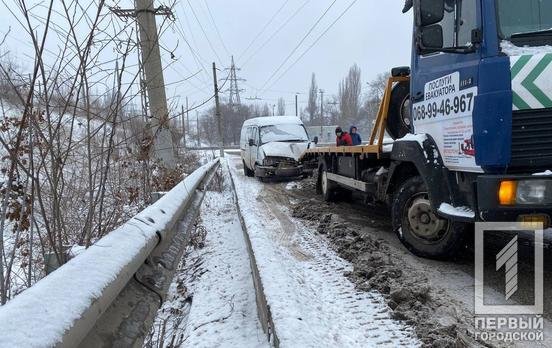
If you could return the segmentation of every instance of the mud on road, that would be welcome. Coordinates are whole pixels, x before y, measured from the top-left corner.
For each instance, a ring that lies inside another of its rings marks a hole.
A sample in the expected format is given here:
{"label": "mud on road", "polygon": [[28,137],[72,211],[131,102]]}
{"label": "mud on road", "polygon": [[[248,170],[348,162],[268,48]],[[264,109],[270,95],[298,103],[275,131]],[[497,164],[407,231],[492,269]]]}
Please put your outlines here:
{"label": "mud on road", "polygon": [[[287,203],[294,217],[315,228],[321,236],[326,237],[340,256],[352,263],[354,267],[353,271],[345,275],[354,282],[359,290],[370,291],[375,290],[384,294],[395,319],[403,320],[414,327],[419,338],[427,347],[502,346],[513,346],[502,342],[477,342],[474,338],[474,317],[473,313],[474,291],[474,265],[473,242],[468,241],[454,261],[446,262],[417,258],[405,249],[392,231],[389,213],[386,208],[365,204],[360,197],[347,198],[347,202],[331,203],[323,202],[321,197],[316,195],[314,179],[288,183],[267,183],[265,191],[281,203]],[[500,279],[493,279],[489,291],[501,294],[504,285]],[[525,272],[531,265],[520,262],[520,282],[524,281],[525,274],[531,276],[531,272]],[[552,302],[546,300],[549,290],[545,290],[545,318],[550,318]],[[550,323],[545,321],[545,340],[540,346],[549,346],[550,332],[546,327]],[[545,273],[545,288],[550,289],[551,275]],[[520,259],[529,254],[521,246]],[[504,242],[504,236],[497,236],[497,244]],[[518,343],[514,346],[534,346],[526,343]],[[551,259],[545,251],[545,263]],[[527,296],[521,292],[520,298]]]}
{"label": "mud on road", "polygon": [[357,222],[343,219],[338,211],[349,210],[345,207],[338,208],[335,204],[324,203],[315,197],[306,198],[311,195],[305,190],[312,190],[312,185],[301,185],[299,191],[294,194],[295,200],[292,204],[294,217],[302,219],[307,223],[315,226],[318,232],[328,238],[342,257],[354,265],[354,270],[345,275],[354,282],[359,290],[369,291],[375,290],[385,295],[389,306],[393,311],[393,317],[398,320],[402,320],[416,329],[416,334],[425,345],[433,347],[447,347],[470,346],[475,343],[468,334],[473,323],[470,322],[469,313],[459,310],[452,300],[436,292],[430,285],[430,281],[422,272],[409,266],[390,244],[373,233],[375,229],[384,230],[390,233],[391,229],[387,212],[384,208],[372,207],[365,207],[371,214],[363,215],[371,218]]}

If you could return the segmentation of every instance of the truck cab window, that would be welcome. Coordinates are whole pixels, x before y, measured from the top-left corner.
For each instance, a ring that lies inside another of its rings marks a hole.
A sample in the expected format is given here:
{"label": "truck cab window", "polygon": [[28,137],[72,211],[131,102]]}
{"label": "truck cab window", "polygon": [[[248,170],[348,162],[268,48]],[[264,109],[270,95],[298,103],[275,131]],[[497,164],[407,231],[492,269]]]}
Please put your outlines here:
{"label": "truck cab window", "polygon": [[478,28],[477,23],[477,0],[444,0],[444,8],[445,10],[443,20],[437,24],[441,26],[443,34],[443,48],[468,47],[471,43],[471,39],[472,31]]}
{"label": "truck cab window", "polygon": [[455,46],[456,18],[456,0],[445,0],[445,10],[444,17],[440,24],[443,30],[443,48],[449,48]]}
{"label": "truck cab window", "polygon": [[457,8],[458,6],[457,35],[457,46],[462,47],[466,46],[470,46],[472,38],[472,31],[478,28],[477,23],[477,0],[464,0],[458,2]]}

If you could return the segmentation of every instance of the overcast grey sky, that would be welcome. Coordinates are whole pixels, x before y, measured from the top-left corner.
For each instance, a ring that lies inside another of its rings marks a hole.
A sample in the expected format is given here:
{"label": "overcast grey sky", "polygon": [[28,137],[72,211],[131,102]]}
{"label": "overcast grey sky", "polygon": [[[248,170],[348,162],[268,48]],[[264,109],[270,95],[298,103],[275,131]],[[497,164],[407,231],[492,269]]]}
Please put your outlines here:
{"label": "overcast grey sky", "polygon": [[[170,51],[174,51],[176,60],[165,72],[168,94],[176,105],[186,95],[196,104],[210,97],[213,91],[210,67],[213,61],[225,68],[230,65],[230,54],[235,56],[237,66],[242,69],[238,75],[248,81],[239,85],[246,90],[241,97],[258,97],[273,105],[279,96],[288,100],[288,113],[292,113],[295,92],[302,93],[300,100],[305,102],[311,74],[316,73],[319,86],[329,94],[335,94],[339,82],[345,75],[352,64],[356,63],[361,67],[364,86],[379,73],[400,65],[409,65],[412,24],[411,14],[402,15],[403,0],[357,0],[349,10],[296,65],[287,70],[354,0],[338,0],[314,30],[277,74],[277,69],[334,0],[178,0],[175,6],[176,23],[169,25],[161,37],[163,61],[168,64],[171,60]],[[20,41],[21,37],[16,31],[11,33],[2,50],[10,50],[24,63],[29,47]],[[18,27],[11,16],[2,10],[3,19],[0,23],[0,32],[5,33],[9,26]],[[200,73],[188,81],[181,80],[204,68],[209,71]],[[198,59],[194,58],[184,40],[183,35],[192,47]],[[220,33],[220,38],[210,17],[206,1]],[[121,7],[132,7],[132,0],[121,1]],[[194,12],[202,26],[203,31],[195,18]],[[220,71],[220,77],[225,77],[226,72]],[[163,4],[162,0],[155,4]],[[271,24],[266,26],[273,17]]]}

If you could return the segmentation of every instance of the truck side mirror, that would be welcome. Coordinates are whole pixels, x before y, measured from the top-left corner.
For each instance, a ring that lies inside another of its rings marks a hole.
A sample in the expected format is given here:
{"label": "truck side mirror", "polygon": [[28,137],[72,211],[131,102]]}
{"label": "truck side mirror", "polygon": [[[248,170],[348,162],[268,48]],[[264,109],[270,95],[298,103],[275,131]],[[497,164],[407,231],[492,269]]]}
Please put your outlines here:
{"label": "truck side mirror", "polygon": [[255,143],[253,139],[249,139],[248,144],[250,146],[255,146]]}
{"label": "truck side mirror", "polygon": [[438,24],[434,24],[420,29],[421,33],[420,44],[421,42],[421,48],[424,52],[428,52],[437,51],[443,48],[443,32],[442,27]]}
{"label": "truck side mirror", "polygon": [[318,145],[317,144],[319,143],[319,139],[318,136],[315,136],[313,140],[314,144]]}
{"label": "truck side mirror", "polygon": [[419,0],[419,25],[423,27],[432,25],[438,23],[442,21],[444,17],[445,7],[445,0]]}

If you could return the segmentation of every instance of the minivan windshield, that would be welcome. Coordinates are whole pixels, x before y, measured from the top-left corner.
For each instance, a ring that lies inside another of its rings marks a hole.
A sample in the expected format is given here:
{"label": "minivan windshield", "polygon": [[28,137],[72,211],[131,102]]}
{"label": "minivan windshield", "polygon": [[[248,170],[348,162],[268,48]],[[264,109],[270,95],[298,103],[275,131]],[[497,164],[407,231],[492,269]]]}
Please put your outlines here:
{"label": "minivan windshield", "polygon": [[301,142],[308,141],[307,133],[303,125],[297,124],[283,124],[277,125],[265,126],[260,129],[261,143],[264,144],[271,142]]}
{"label": "minivan windshield", "polygon": [[545,31],[552,30],[552,0],[496,0],[498,16],[499,29],[499,33],[502,39],[510,40],[513,34],[528,34]]}

